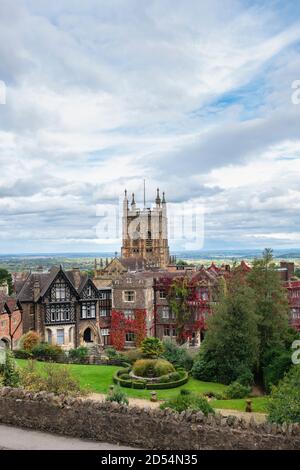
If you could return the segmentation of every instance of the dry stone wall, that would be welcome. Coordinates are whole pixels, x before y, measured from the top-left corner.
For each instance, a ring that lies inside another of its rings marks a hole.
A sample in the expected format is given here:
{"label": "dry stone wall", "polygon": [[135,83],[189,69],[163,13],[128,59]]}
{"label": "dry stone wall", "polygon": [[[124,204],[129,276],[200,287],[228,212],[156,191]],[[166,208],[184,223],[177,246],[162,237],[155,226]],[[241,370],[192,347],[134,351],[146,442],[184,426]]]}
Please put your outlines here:
{"label": "dry stone wall", "polygon": [[59,397],[45,392],[33,393],[20,389],[4,387],[0,390],[0,423],[7,424],[65,435],[121,444],[146,449],[198,450],[207,449],[300,449],[300,424],[278,426],[269,424],[258,424],[253,421],[247,422],[232,416],[226,418],[219,415],[210,415],[206,417],[200,412],[194,412],[188,411],[181,413],[168,410],[128,407],[114,403]]}

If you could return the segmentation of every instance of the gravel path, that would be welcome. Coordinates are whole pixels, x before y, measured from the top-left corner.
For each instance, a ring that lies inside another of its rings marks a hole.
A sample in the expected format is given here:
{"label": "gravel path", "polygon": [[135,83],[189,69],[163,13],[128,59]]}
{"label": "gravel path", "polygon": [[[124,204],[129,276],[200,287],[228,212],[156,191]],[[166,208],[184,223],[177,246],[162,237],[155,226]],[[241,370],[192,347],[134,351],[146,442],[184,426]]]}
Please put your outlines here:
{"label": "gravel path", "polygon": [[[224,409],[216,409],[216,412],[219,412],[223,416],[235,416],[240,418],[244,418],[246,421],[250,421],[252,416],[256,422],[261,423],[266,421],[266,414],[262,413],[257,413],[255,412],[249,413],[236,410]],[[161,402],[151,402],[150,400],[134,398],[129,397],[129,405],[138,407],[143,408],[158,408]],[[106,397],[104,394],[92,393],[85,398],[90,399],[96,401],[104,401]]]}

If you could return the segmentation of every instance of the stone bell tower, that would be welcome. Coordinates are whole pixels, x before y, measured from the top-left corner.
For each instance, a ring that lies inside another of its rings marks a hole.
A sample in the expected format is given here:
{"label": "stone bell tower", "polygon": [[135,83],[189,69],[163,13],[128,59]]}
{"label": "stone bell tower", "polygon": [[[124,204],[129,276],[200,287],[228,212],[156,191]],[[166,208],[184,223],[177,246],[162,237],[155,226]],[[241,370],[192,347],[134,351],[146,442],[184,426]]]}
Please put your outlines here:
{"label": "stone bell tower", "polygon": [[122,257],[127,258],[140,256],[144,258],[149,266],[159,268],[165,268],[169,262],[169,252],[167,228],[167,210],[165,196],[164,192],[161,200],[159,188],[158,188],[154,207],[146,207],[145,198],[145,189],[144,192],[144,209],[138,208],[135,201],[135,196],[133,192],[130,205],[128,199],[126,189],[123,202],[123,229]]}

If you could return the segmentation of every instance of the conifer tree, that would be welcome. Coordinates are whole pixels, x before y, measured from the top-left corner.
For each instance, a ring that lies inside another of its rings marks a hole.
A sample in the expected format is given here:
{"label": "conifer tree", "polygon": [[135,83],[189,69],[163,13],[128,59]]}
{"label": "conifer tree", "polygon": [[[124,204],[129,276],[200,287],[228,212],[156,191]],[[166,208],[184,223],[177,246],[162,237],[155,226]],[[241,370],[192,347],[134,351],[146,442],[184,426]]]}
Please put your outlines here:
{"label": "conifer tree", "polygon": [[263,253],[263,258],[254,260],[252,270],[248,276],[249,284],[255,292],[255,307],[258,320],[258,328],[260,347],[260,362],[263,366],[266,353],[272,348],[281,347],[284,345],[288,332],[288,325],[289,309],[287,292],[282,285],[280,277],[273,259],[273,255],[272,250],[266,249]]}
{"label": "conifer tree", "polygon": [[203,380],[220,382],[228,384],[236,380],[244,381],[245,376],[250,383],[258,363],[259,350],[258,348],[259,344],[257,330],[257,320],[255,312],[255,303],[254,294],[251,288],[241,279],[236,279],[241,276],[237,273],[227,285],[226,289],[220,285],[220,298],[218,303],[212,316],[208,321],[208,329],[192,371],[194,377]]}

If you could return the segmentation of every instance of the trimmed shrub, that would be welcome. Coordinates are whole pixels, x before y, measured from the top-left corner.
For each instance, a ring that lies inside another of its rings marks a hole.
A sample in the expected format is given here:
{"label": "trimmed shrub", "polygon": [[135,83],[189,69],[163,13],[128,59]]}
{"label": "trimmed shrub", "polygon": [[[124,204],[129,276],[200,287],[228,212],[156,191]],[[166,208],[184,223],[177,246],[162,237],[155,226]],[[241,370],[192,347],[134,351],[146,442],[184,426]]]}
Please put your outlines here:
{"label": "trimmed shrub", "polygon": [[279,383],[278,386],[273,386],[270,398],[267,407],[269,412],[268,421],[271,422],[280,424],[287,423],[300,423],[300,365],[293,365],[289,371]]}
{"label": "trimmed shrub", "polygon": [[141,342],[141,346],[140,347],[143,355],[148,358],[156,358],[160,356],[163,352],[163,346],[161,341],[157,338],[151,337],[147,337]]}
{"label": "trimmed shrub", "polygon": [[107,395],[106,400],[106,401],[111,402],[116,402],[120,404],[127,405],[129,404],[129,402],[126,394],[121,390],[120,386],[116,385],[113,390]]}
{"label": "trimmed shrub", "polygon": [[193,363],[193,358],[185,348],[179,346],[175,343],[169,340],[167,340],[162,342],[164,350],[163,350],[162,356],[163,357],[176,366],[181,367],[188,371],[192,369]]}
{"label": "trimmed shrub", "polygon": [[175,397],[168,400],[160,406],[161,409],[170,408],[178,412],[185,411],[189,409],[195,411],[202,411],[206,417],[209,413],[214,414],[215,412],[211,405],[209,403],[207,399],[199,395],[193,394],[194,393],[188,394],[184,394],[180,393]]}
{"label": "trimmed shrub", "polygon": [[230,399],[235,399],[244,398],[248,396],[251,390],[251,388],[247,386],[245,386],[236,381],[229,385],[225,392],[225,396]]}
{"label": "trimmed shrub", "polygon": [[40,338],[37,332],[35,331],[29,331],[22,336],[20,340],[20,345],[21,349],[25,350],[30,351],[40,342]]}
{"label": "trimmed shrub", "polygon": [[143,377],[159,377],[163,375],[166,375],[172,372],[175,372],[175,369],[173,365],[167,361],[162,359],[142,359],[135,362],[133,366],[133,371],[135,375]]}
{"label": "trimmed shrub", "polygon": [[131,376],[127,373],[126,372],[119,375],[119,377],[123,380],[131,380]]}
{"label": "trimmed shrub", "polygon": [[40,343],[31,350],[33,358],[40,360],[48,361],[52,361],[54,362],[58,360],[62,357],[65,357],[65,354],[61,347],[57,345],[52,345],[48,343]]}
{"label": "trimmed shrub", "polygon": [[68,356],[71,361],[76,362],[86,362],[88,358],[88,348],[83,346],[80,346],[80,347],[73,349],[70,350]]}
{"label": "trimmed shrub", "polygon": [[[114,383],[119,385],[123,387],[132,388],[145,388],[149,390],[154,390],[175,388],[185,384],[188,380],[188,373],[185,371],[178,372],[179,380],[175,381],[170,379],[170,374],[160,377],[159,382],[147,382],[147,379],[142,380],[138,380],[134,379],[128,374],[129,370],[121,369],[114,374],[113,379]],[[143,386],[140,385],[143,384]]]}

